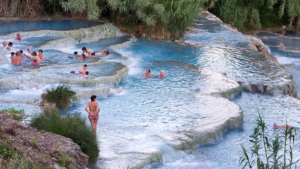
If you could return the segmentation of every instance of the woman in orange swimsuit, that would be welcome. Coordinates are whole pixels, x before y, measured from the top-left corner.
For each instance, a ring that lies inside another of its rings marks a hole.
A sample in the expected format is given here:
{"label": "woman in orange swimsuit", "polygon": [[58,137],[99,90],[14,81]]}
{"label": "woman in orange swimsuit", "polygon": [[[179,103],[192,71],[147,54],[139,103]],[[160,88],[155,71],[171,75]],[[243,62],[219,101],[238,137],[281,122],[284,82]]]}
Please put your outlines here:
{"label": "woman in orange swimsuit", "polygon": [[[97,123],[99,118],[100,107],[98,103],[96,101],[96,97],[97,96],[93,95],[91,97],[91,102],[88,102],[85,108],[85,109],[89,114],[89,116],[88,117],[91,123],[92,129],[93,129],[93,133],[96,134],[97,127]],[[89,110],[87,109],[89,106]]]}

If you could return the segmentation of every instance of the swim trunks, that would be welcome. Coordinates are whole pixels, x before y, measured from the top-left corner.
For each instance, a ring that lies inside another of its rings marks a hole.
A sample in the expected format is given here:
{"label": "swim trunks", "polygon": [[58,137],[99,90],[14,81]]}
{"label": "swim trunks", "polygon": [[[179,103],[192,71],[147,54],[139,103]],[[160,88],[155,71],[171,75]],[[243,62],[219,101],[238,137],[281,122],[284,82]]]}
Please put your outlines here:
{"label": "swim trunks", "polygon": [[76,71],[72,71],[69,73],[76,74]]}
{"label": "swim trunks", "polygon": [[73,59],[75,57],[68,56],[69,59]]}
{"label": "swim trunks", "polygon": [[95,52],[94,51],[91,55],[95,56]]}

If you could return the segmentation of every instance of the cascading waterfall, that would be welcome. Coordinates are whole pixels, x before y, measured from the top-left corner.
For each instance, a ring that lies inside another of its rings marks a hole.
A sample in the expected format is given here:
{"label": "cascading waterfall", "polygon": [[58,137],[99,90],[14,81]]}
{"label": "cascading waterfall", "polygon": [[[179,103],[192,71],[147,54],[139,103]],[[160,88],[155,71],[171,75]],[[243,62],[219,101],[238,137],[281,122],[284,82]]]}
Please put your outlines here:
{"label": "cascading waterfall", "polygon": [[[44,49],[46,60],[40,67],[34,68],[29,65],[30,61],[25,58],[22,66],[17,68],[9,65],[9,53],[4,49],[0,49],[0,75],[1,104],[5,106],[14,106],[20,104],[29,112],[32,107],[23,106],[30,104],[37,105],[41,99],[41,94],[60,83],[68,83],[77,94],[78,100],[72,105],[68,111],[81,112],[85,118],[84,108],[89,99],[90,95],[94,94],[98,96],[101,109],[99,123],[100,128],[97,132],[101,159],[91,168],[193,168],[222,166],[228,168],[238,168],[234,158],[227,164],[220,164],[227,159],[221,155],[215,155],[221,159],[215,160],[217,164],[210,164],[212,160],[203,156],[203,149],[210,151],[209,147],[198,147],[202,145],[217,142],[216,147],[223,146],[234,151],[225,155],[230,156],[237,155],[237,146],[243,142],[242,138],[234,144],[228,144],[231,140],[226,135],[232,133],[236,139],[241,132],[235,128],[244,127],[243,138],[251,132],[251,121],[255,119],[255,114],[247,103],[252,100],[255,108],[264,108],[259,105],[260,101],[265,101],[264,106],[271,107],[278,102],[293,102],[293,108],[297,108],[300,104],[297,99],[285,95],[295,96],[298,88],[291,74],[278,64],[272,61],[263,52],[255,52],[249,46],[252,42],[242,34],[232,30],[226,26],[217,18],[209,13],[205,13],[206,17],[195,20],[194,32],[187,33],[182,40],[197,42],[197,47],[184,45],[179,42],[155,41],[144,38],[133,38],[126,36],[110,24],[103,24],[89,27],[70,30],[28,30],[20,32],[24,39],[24,44],[17,42],[16,47],[27,49],[31,37],[40,42],[32,50]],[[81,53],[82,45],[95,51],[107,49],[111,52],[109,56],[97,56],[93,59],[79,60],[68,59],[62,56],[73,56],[74,51]],[[74,75],[67,73],[73,70],[79,70],[86,63],[91,76],[85,80],[79,75]],[[148,79],[140,77],[146,69],[150,69],[154,77]],[[4,40],[13,39],[15,32],[0,36]],[[164,70],[166,78],[160,80],[157,76],[160,70]],[[267,117],[269,111],[262,110],[262,114]],[[274,121],[283,117],[274,115]],[[207,164],[201,164],[201,159],[207,160]],[[278,110],[285,110],[283,106],[278,105]],[[221,144],[225,138],[226,145]],[[218,141],[220,137],[224,138]]]}

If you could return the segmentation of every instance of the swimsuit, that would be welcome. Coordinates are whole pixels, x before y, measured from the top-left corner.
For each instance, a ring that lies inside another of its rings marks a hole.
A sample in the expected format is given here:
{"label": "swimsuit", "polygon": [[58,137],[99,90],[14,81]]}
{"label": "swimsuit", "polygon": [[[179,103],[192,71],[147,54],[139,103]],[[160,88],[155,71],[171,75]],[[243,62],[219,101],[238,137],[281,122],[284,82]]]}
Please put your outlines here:
{"label": "swimsuit", "polygon": [[94,51],[91,55],[95,56],[95,52]]}
{"label": "swimsuit", "polygon": [[40,64],[36,62],[34,62],[30,64],[33,66],[38,66]]}
{"label": "swimsuit", "polygon": [[91,115],[89,116],[93,119],[96,119],[100,116],[98,115]]}
{"label": "swimsuit", "polygon": [[73,59],[75,57],[68,56],[69,59]]}

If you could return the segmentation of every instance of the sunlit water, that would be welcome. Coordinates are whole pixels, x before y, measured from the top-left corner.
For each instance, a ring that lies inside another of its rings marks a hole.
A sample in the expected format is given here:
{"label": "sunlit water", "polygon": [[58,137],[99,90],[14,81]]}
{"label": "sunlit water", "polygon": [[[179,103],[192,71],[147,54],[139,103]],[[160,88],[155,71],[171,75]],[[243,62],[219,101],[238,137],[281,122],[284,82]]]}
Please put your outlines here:
{"label": "sunlit water", "polygon": [[[187,34],[183,39],[201,42],[199,47],[186,46],[179,43],[164,41],[156,41],[145,38],[139,38],[134,40],[124,48],[113,47],[112,45],[126,43],[131,39],[127,36],[116,38],[103,39],[97,42],[80,44],[71,46],[44,50],[45,59],[40,66],[35,67],[31,66],[31,60],[27,58],[22,58],[23,65],[18,67],[6,64],[0,66],[1,93],[0,104],[0,109],[9,107],[24,108],[27,114],[41,111],[37,105],[41,100],[40,95],[48,89],[56,86],[61,82],[67,81],[75,91],[81,94],[80,101],[69,108],[70,112],[81,112],[82,117],[87,117],[84,107],[89,100],[88,91],[97,91],[98,101],[101,108],[97,133],[100,150],[100,160],[91,168],[125,168],[138,164],[142,167],[151,168],[238,168],[238,160],[240,156],[240,144],[247,144],[247,137],[252,134],[256,119],[259,111],[266,120],[269,133],[273,133],[273,122],[283,125],[287,119],[290,125],[299,125],[298,114],[300,107],[299,100],[286,96],[272,96],[248,93],[244,92],[230,102],[223,98],[210,96],[202,93],[214,82],[196,68],[205,67],[226,75],[229,79],[246,82],[272,84],[280,83],[280,77],[285,74],[284,70],[258,53],[255,53],[247,48],[249,41],[242,33],[234,33],[222,26],[219,22],[198,19],[194,21],[197,32]],[[174,150],[164,138],[178,132],[193,130],[206,123],[215,123],[225,115],[221,112],[234,111],[237,106],[234,102],[241,106],[243,113],[243,124],[237,129],[229,130],[218,140],[212,144],[197,147],[195,151],[188,150],[186,151]],[[2,34],[11,32],[46,29],[61,30],[92,26],[100,23],[84,22],[45,22],[26,23],[26,27],[20,27],[24,22],[3,24]],[[25,38],[23,42],[16,42],[15,49],[23,49],[27,55],[26,49],[32,45],[31,51],[38,51],[41,45],[63,37],[56,36],[34,36]],[[288,64],[295,64],[286,68],[295,69],[295,72],[289,71],[294,75],[296,83],[300,84],[297,77],[299,74],[297,54],[280,51],[271,46],[272,55],[281,54],[284,59],[279,58],[280,62],[287,60]],[[111,52],[108,56],[98,55],[94,58],[88,58],[84,60],[75,60],[63,56],[77,57],[73,54],[75,50],[81,55],[83,46],[95,51],[107,49]],[[124,64],[129,67],[128,75],[120,82],[107,83],[119,71],[124,69]],[[85,79],[80,75],[70,74],[69,71],[79,71],[84,64],[90,64],[87,69],[90,73],[89,78]],[[162,159],[151,164],[143,163],[150,155],[158,152],[162,152]],[[150,78],[145,78],[141,76],[148,68],[154,76]],[[161,69],[165,72],[166,78],[162,79],[157,77]],[[220,83],[215,88],[221,88],[225,84]],[[7,51],[5,54],[8,60],[10,56]],[[100,77],[105,80],[95,82]],[[95,64],[105,60],[109,62]]]}

